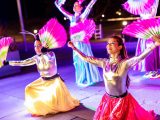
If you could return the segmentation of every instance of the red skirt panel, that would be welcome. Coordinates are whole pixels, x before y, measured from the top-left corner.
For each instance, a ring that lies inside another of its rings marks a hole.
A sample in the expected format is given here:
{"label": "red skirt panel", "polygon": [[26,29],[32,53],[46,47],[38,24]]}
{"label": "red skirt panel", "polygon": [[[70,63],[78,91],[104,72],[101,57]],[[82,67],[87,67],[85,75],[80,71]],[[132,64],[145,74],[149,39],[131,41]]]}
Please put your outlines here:
{"label": "red skirt panel", "polygon": [[149,112],[147,111],[138,104],[138,103],[129,92],[125,97],[121,98],[114,98],[110,97],[106,92],[103,97],[98,108],[97,109],[95,114],[93,120],[155,120],[155,115],[153,111]]}

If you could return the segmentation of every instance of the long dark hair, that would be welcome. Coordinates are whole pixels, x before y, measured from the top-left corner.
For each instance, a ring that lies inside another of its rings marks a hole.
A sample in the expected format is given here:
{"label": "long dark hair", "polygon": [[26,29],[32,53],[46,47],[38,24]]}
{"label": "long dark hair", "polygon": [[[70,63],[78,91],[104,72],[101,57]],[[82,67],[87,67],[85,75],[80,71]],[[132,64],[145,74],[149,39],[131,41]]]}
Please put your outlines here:
{"label": "long dark hair", "polygon": [[116,42],[117,40],[119,47],[121,44],[122,48],[120,51],[120,55],[122,59],[127,59],[128,57],[128,56],[125,45],[124,44],[123,39],[120,37],[115,35],[108,38],[110,38],[116,39]]}
{"label": "long dark hair", "polygon": [[[121,44],[122,48],[120,51],[120,57],[123,59],[121,60],[128,59],[128,56],[125,45],[124,44],[123,39],[120,37],[115,35],[108,38],[110,38],[116,39],[116,42],[117,40],[119,47]],[[127,88],[128,88],[130,84],[130,79],[128,75],[127,76],[126,84]]]}
{"label": "long dark hair", "polygon": [[[50,51],[50,50],[43,46],[41,50],[42,53],[45,53]],[[41,42],[38,34],[36,34],[34,38],[35,38],[35,41],[40,41]]]}

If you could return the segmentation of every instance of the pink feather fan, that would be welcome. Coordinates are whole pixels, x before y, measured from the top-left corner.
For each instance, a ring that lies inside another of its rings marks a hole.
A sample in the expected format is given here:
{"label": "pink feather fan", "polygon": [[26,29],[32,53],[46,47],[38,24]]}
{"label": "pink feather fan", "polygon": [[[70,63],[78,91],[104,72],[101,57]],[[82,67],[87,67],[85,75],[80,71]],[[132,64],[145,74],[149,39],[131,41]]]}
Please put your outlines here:
{"label": "pink feather fan", "polygon": [[76,0],[80,3],[78,4],[82,4],[84,0]]}
{"label": "pink feather fan", "polygon": [[3,66],[3,61],[6,60],[9,46],[13,41],[13,38],[9,37],[4,37],[0,39],[0,67]]}
{"label": "pink feather fan", "polygon": [[91,38],[95,31],[96,26],[95,22],[91,19],[86,19],[86,20],[79,22],[80,23],[76,26],[71,27],[70,30],[70,34],[72,35],[71,37],[72,41],[76,42],[77,41],[87,43],[89,43],[90,38]]}
{"label": "pink feather fan", "polygon": [[39,30],[38,34],[40,38],[40,42],[41,41],[43,46],[50,49],[63,47],[65,44],[67,40],[67,34],[65,28],[56,20],[58,19],[52,18]]}
{"label": "pink feather fan", "polygon": [[155,35],[160,35],[160,19],[152,18],[151,19],[147,19],[135,21],[127,26],[123,29],[122,33],[133,37],[145,39],[148,39],[154,36]]}
{"label": "pink feather fan", "polygon": [[125,10],[132,14],[137,15],[141,15],[139,14],[144,13],[144,11],[145,11],[151,8],[151,7],[154,3],[155,0],[129,0],[123,4],[122,5]]}

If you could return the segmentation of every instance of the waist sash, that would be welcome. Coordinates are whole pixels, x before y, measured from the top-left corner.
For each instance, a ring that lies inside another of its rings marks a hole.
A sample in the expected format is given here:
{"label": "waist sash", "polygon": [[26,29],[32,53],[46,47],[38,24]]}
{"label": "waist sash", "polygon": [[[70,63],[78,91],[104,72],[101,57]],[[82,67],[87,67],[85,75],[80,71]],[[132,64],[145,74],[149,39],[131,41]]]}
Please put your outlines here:
{"label": "waist sash", "polygon": [[56,77],[60,77],[60,75],[58,73],[50,77],[42,77],[42,79],[46,80],[50,80],[56,78]]}
{"label": "waist sash", "polygon": [[122,98],[126,96],[127,96],[128,92],[126,90],[126,92],[120,95],[116,96],[115,95],[111,95],[107,93],[110,97],[115,98]]}

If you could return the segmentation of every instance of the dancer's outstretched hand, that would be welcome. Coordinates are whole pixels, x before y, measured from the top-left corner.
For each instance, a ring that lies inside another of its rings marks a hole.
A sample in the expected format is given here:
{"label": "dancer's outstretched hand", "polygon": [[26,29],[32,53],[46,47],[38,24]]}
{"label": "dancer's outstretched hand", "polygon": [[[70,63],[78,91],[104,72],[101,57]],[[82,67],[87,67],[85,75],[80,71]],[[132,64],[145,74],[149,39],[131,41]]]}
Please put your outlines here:
{"label": "dancer's outstretched hand", "polygon": [[158,35],[152,37],[155,42],[156,47],[157,46],[160,46],[160,36],[156,36]]}
{"label": "dancer's outstretched hand", "polygon": [[61,6],[65,4],[66,0],[56,0],[55,3],[56,6]]}
{"label": "dancer's outstretched hand", "polygon": [[71,47],[73,50],[75,47],[73,43],[74,42],[69,41],[68,43],[68,47]]}

